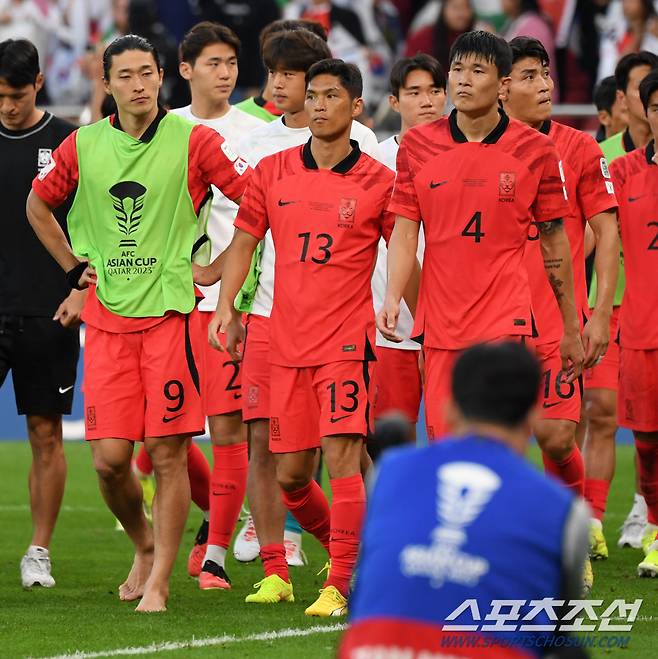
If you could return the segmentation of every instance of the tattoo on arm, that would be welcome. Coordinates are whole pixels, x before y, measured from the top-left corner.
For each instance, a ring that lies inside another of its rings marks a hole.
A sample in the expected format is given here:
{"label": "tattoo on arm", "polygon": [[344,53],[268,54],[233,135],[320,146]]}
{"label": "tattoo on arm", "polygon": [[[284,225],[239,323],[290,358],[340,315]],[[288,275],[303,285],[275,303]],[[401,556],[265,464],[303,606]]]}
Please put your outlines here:
{"label": "tattoo on arm", "polygon": [[537,223],[537,226],[540,233],[546,235],[552,234],[559,230],[563,228],[563,219],[557,219],[550,221]]}
{"label": "tattoo on arm", "polygon": [[560,303],[565,294],[562,291],[563,281],[556,276],[552,271],[548,275],[549,282],[554,293],[556,300]]}

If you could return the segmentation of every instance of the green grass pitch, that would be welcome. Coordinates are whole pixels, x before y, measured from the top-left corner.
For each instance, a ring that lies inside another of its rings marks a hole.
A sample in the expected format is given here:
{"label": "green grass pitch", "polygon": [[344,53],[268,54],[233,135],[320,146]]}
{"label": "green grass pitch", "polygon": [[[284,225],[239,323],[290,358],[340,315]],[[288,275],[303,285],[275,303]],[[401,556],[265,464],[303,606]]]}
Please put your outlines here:
{"label": "green grass pitch", "polygon": [[[157,644],[173,643],[165,657],[298,657],[321,658],[334,656],[340,633],[336,628],[338,620],[321,621],[305,618],[303,610],[315,598],[323,578],[316,575],[324,563],[324,552],[314,539],[305,535],[304,546],[309,559],[309,567],[291,569],[297,602],[264,607],[244,604],[244,597],[261,577],[260,563],[238,564],[230,557],[226,568],[233,581],[233,590],[201,592],[185,570],[186,557],[200,521],[200,513],[193,507],[171,585],[168,613],[141,616],[133,612],[134,604],[118,601],[117,588],[129,569],[131,558],[130,544],[124,534],[114,530],[114,521],[100,497],[88,447],[80,443],[66,443],[69,471],[66,494],[51,550],[57,587],[51,590],[22,591],[17,566],[29,540],[30,523],[26,481],[30,458],[28,442],[0,442],[0,462],[3,466],[0,509],[0,657],[40,657],[92,652],[99,658],[121,648],[140,648],[139,656],[151,657],[154,653],[143,648]],[[630,634],[631,642],[627,649],[593,649],[591,657],[641,659],[658,656],[658,580],[636,578],[635,568],[640,559],[639,551],[616,548],[617,530],[629,507],[633,490],[632,447],[619,446],[618,471],[612,488],[605,528],[611,555],[608,561],[595,563],[595,584],[592,596],[609,603],[614,599],[644,599],[644,604]],[[293,629],[296,636],[268,638],[267,633]],[[183,645],[193,640],[216,639],[202,648]]]}

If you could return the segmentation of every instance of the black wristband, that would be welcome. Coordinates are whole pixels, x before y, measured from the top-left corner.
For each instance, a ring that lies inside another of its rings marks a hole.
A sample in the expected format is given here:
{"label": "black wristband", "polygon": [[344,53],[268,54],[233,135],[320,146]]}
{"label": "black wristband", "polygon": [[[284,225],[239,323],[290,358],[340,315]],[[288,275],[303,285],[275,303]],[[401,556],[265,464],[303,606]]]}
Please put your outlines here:
{"label": "black wristband", "polygon": [[66,273],[67,282],[73,289],[80,290],[84,288],[79,285],[79,280],[81,276],[88,266],[88,262],[81,262],[76,266],[72,269]]}

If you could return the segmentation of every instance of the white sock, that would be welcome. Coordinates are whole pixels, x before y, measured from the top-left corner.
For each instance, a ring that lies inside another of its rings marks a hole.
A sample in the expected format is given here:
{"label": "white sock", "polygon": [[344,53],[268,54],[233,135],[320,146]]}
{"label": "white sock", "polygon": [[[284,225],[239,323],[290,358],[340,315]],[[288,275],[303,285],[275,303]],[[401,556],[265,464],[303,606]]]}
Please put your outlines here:
{"label": "white sock", "polygon": [[49,555],[49,550],[46,548],[36,545],[30,545],[28,549],[28,552],[36,552],[46,557],[50,556]]}
{"label": "white sock", "polygon": [[209,544],[207,547],[206,553],[204,558],[204,562],[208,560],[212,561],[218,565],[223,568],[225,567],[225,557],[227,552],[226,548],[214,545]]}
{"label": "white sock", "polygon": [[635,493],[634,497],[633,508],[633,512],[642,516],[646,517],[647,513],[647,506],[644,498],[642,494]]}

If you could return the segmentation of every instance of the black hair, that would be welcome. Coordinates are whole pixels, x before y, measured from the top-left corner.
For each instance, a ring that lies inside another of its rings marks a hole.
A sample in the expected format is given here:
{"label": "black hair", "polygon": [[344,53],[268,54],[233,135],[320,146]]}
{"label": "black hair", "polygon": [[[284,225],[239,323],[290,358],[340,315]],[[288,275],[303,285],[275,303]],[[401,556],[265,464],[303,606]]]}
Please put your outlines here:
{"label": "black hair", "polygon": [[419,70],[428,72],[432,78],[435,86],[438,88],[446,89],[446,76],[444,71],[439,62],[433,57],[424,53],[420,53],[412,57],[407,57],[399,59],[392,67],[390,75],[390,93],[398,98],[400,89],[406,86],[406,81],[409,74],[414,71]]}
{"label": "black hair", "polygon": [[[432,53],[441,64],[442,67],[449,68],[449,61],[450,47],[458,35],[447,25],[445,18],[446,9],[448,5],[448,1],[442,1],[439,16],[434,27],[432,42]],[[462,33],[468,32],[474,29],[476,21],[475,11],[471,2],[470,6],[471,12],[471,19]]]}
{"label": "black hair", "polygon": [[130,34],[118,38],[111,42],[105,50],[103,56],[103,72],[105,80],[109,80],[112,62],[112,58],[125,52],[131,50],[137,50],[149,53],[153,56],[157,69],[161,69],[160,59],[156,48],[145,38],[134,34]]}
{"label": "black hair", "polygon": [[598,112],[604,110],[610,113],[615,102],[617,89],[616,81],[614,76],[608,76],[600,81],[595,87],[593,93],[593,100]]}
{"label": "black hair", "polygon": [[658,70],[653,70],[644,78],[640,84],[639,89],[640,98],[644,107],[645,113],[648,112],[649,103],[652,95],[658,88]]}
{"label": "black hair", "polygon": [[272,33],[265,41],[262,48],[262,56],[265,66],[271,70],[281,68],[293,71],[300,71],[307,72],[313,64],[325,59],[331,58],[331,52],[326,42],[313,33],[305,29]]}
{"label": "black hair", "polygon": [[261,51],[266,40],[273,34],[277,32],[290,31],[306,30],[314,34],[326,42],[328,37],[327,33],[324,27],[316,21],[307,19],[280,19],[270,23],[263,28],[259,35],[259,43]]}
{"label": "black hair", "polygon": [[550,58],[544,46],[539,40],[532,37],[524,36],[520,36],[513,39],[508,43],[512,52],[512,63],[514,64],[519,61],[526,58],[538,59],[544,67],[550,66]]}
{"label": "black hair", "polygon": [[363,83],[361,74],[359,69],[356,65],[342,61],[344,60],[328,58],[314,64],[308,71],[306,75],[306,85],[308,86],[312,79],[320,75],[326,74],[334,76],[339,79],[341,84],[347,91],[351,99],[362,97],[363,87]]}
{"label": "black hair", "polygon": [[511,428],[519,426],[527,417],[537,400],[541,375],[539,365],[535,357],[520,343],[505,342],[494,344],[480,344],[466,350],[456,361],[452,376],[452,397],[465,418],[469,420],[500,425]]}
{"label": "black hair", "polygon": [[639,66],[648,66],[652,69],[658,67],[658,56],[648,51],[641,51],[637,53],[629,53],[620,59],[616,66],[614,76],[616,81],[617,89],[626,92],[628,87],[630,74],[633,69]]}
{"label": "black hair", "polygon": [[193,26],[185,35],[179,47],[179,56],[180,60],[194,66],[197,59],[205,48],[210,45],[219,44],[226,44],[234,50],[236,56],[239,56],[241,44],[240,40],[233,30],[228,27],[212,21],[203,21]]}
{"label": "black hair", "polygon": [[501,37],[485,31],[478,30],[465,33],[459,36],[451,48],[449,60],[451,66],[455,59],[469,56],[473,56],[493,64],[497,67],[499,77],[509,76],[512,66],[512,55],[510,47],[505,40]]}
{"label": "black hair", "polygon": [[9,86],[19,88],[35,84],[40,70],[38,52],[33,43],[25,39],[8,39],[0,43],[0,78],[4,79]]}

